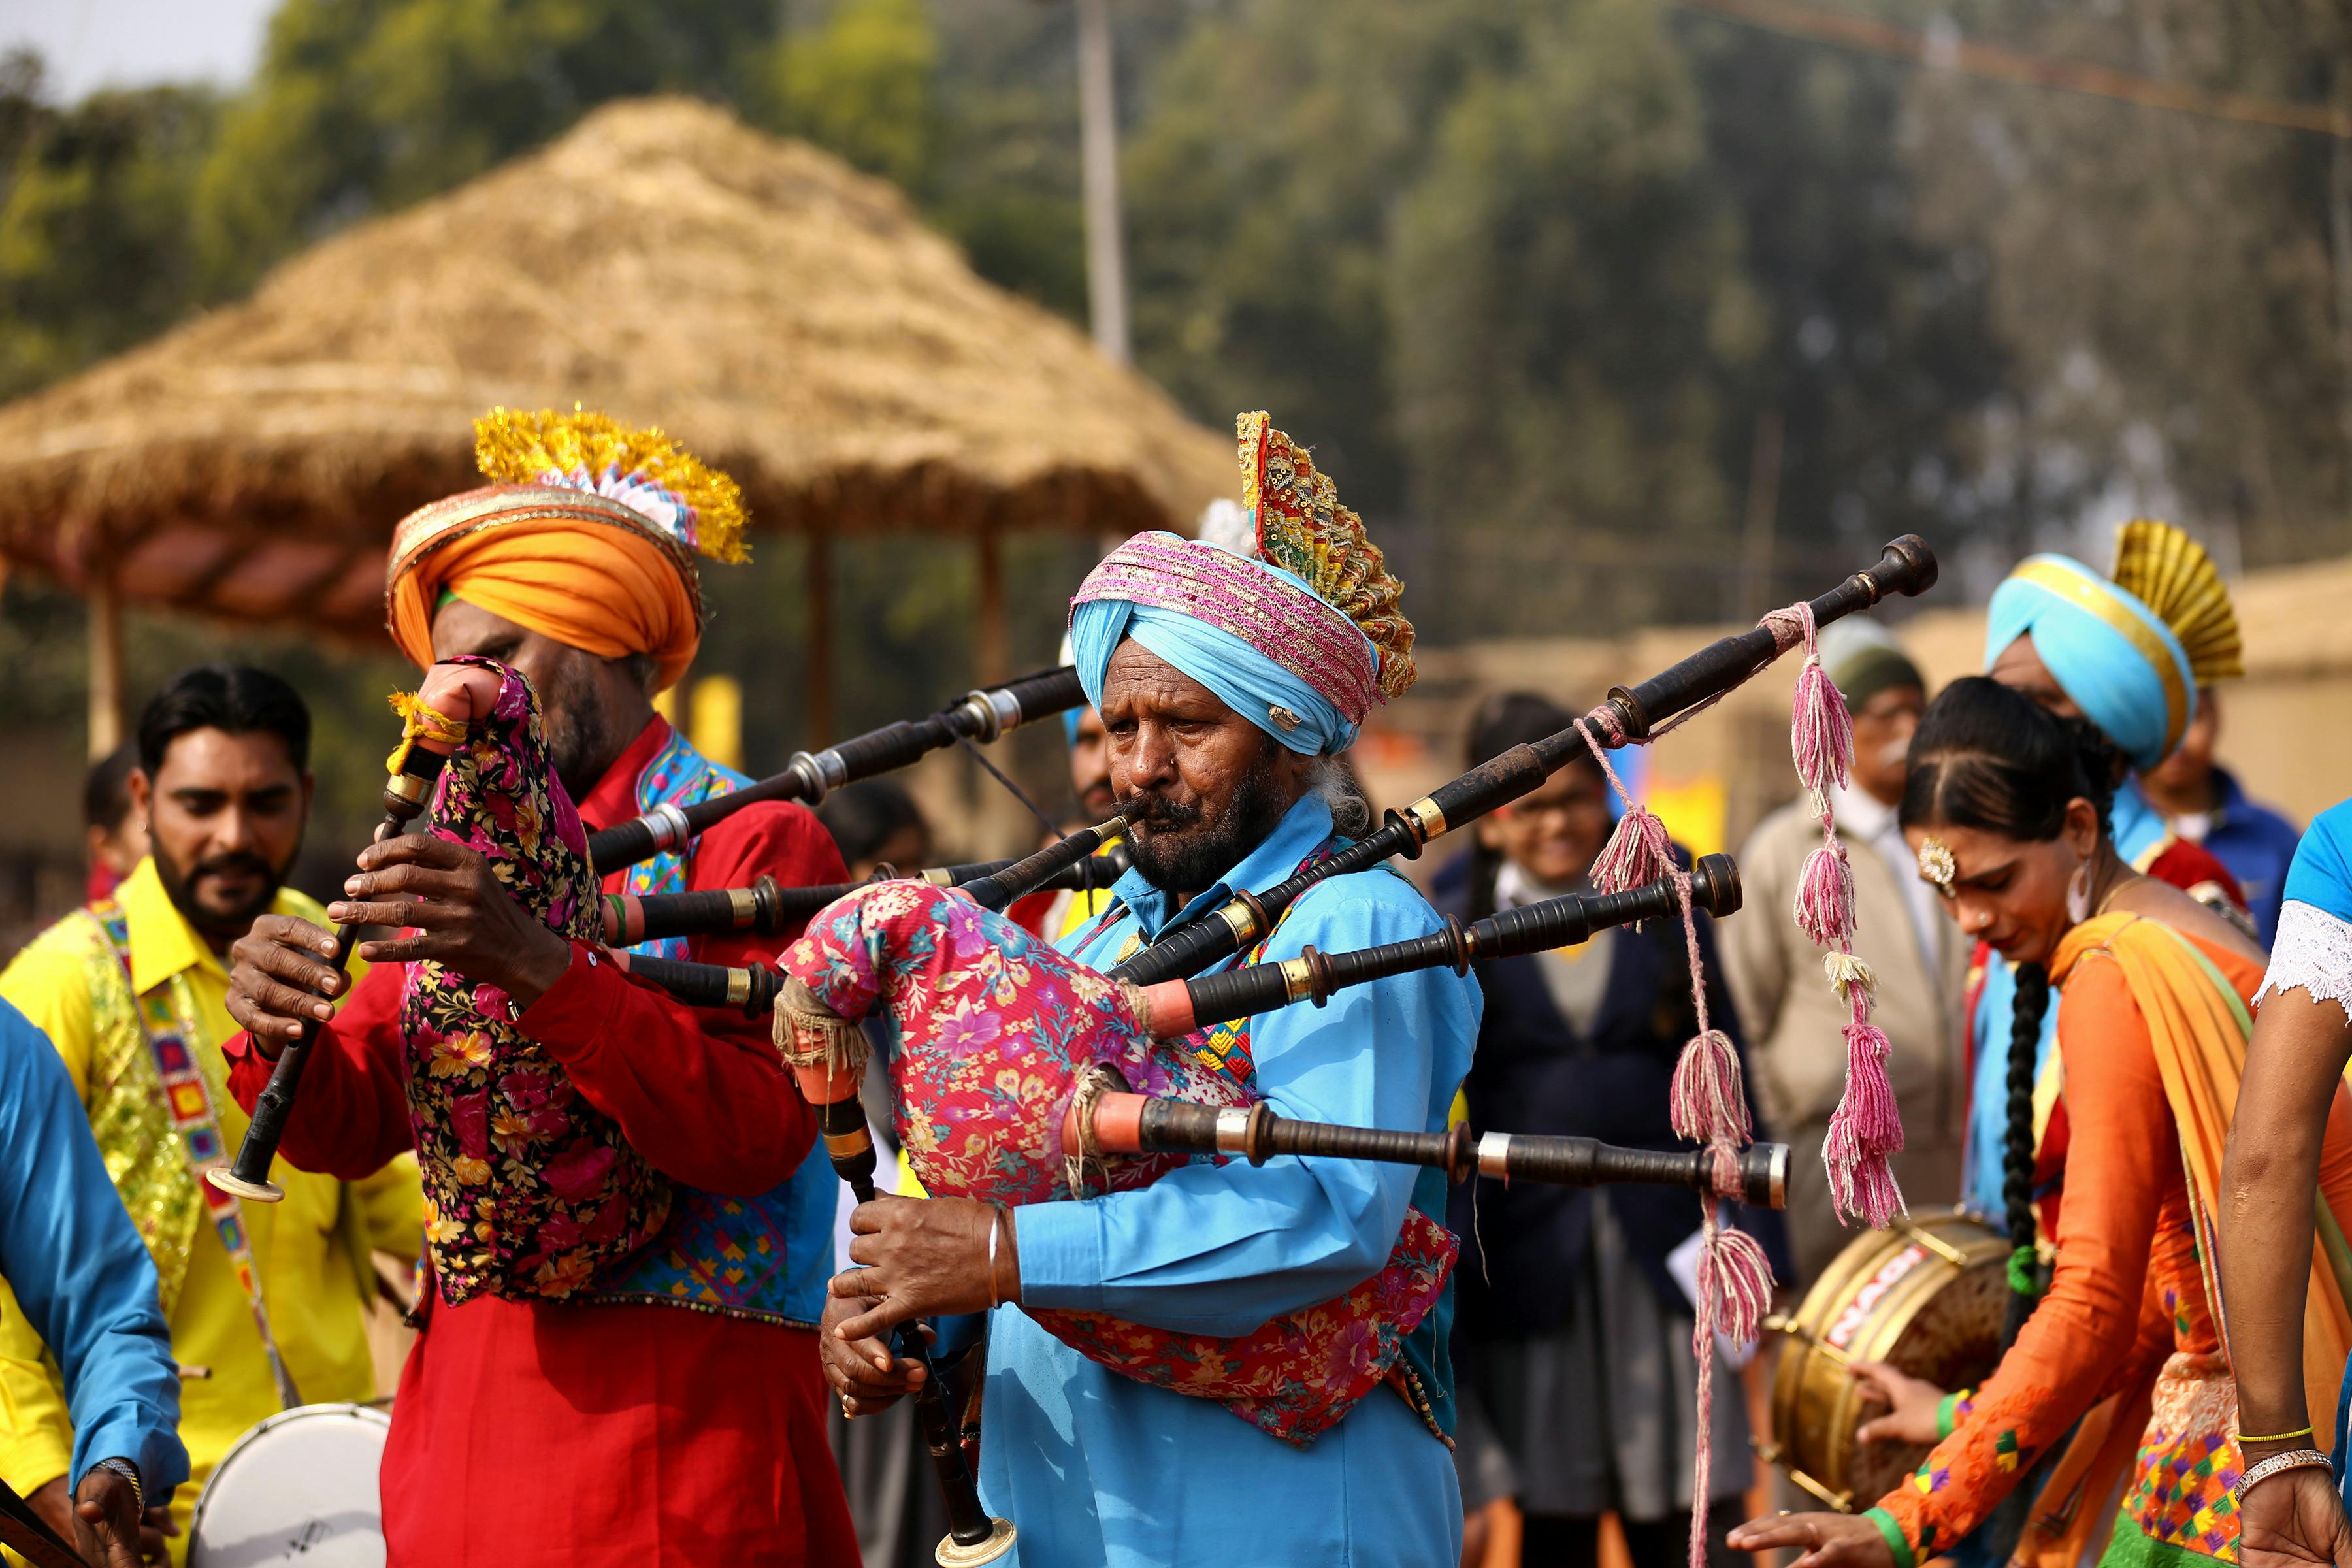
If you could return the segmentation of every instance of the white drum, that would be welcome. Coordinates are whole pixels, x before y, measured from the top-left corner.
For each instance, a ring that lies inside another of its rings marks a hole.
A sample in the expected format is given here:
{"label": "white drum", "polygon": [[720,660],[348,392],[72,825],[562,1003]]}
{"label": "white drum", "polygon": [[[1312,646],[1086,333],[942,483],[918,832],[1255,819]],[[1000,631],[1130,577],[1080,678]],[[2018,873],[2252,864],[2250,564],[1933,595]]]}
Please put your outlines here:
{"label": "white drum", "polygon": [[382,1528],[379,1474],[391,1419],[384,1410],[349,1403],[299,1406],[265,1420],[236,1442],[209,1478],[194,1509],[188,1568],[261,1568],[267,1564],[299,1563],[304,1568],[383,1568],[388,1555]]}

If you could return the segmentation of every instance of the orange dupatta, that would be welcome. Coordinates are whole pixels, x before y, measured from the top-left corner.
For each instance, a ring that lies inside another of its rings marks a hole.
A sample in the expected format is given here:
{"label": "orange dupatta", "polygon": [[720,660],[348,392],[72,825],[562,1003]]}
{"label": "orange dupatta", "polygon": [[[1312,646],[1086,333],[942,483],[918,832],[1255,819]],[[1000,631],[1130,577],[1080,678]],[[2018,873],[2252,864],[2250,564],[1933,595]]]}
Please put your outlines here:
{"label": "orange dupatta", "polygon": [[[2053,984],[2062,986],[2076,963],[2095,953],[2115,959],[2147,1026],[2180,1143],[2207,1298],[2226,1349],[2227,1320],[2216,1276],[2215,1216],[2226,1140],[2242,1079],[2252,1019],[2244,999],[2217,966],[2190,940],[2160,921],[2118,912],[2082,922],[2063,938],[2050,967]],[[2085,1422],[2053,1468],[2013,1560],[2044,1568],[2074,1568],[2107,1531],[2113,1500],[2130,1473],[2146,1422],[2149,1389],[2142,1385],[2104,1403]],[[2323,1161],[2305,1333],[2305,1394],[2315,1411],[2333,1410],[2352,1336],[2352,1249],[2347,1249],[2339,1216],[2352,1215],[2352,1099],[2339,1083]]]}

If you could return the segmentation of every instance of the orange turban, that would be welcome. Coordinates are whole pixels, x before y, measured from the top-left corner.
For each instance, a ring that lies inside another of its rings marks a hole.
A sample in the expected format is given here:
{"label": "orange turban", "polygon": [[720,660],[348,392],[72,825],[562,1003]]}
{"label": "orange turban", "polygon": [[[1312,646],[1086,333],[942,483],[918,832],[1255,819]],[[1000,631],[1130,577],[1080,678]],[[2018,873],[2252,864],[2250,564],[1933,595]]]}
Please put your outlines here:
{"label": "orange turban", "polygon": [[698,647],[702,616],[693,556],[617,501],[583,492],[534,486],[492,486],[438,501],[404,519],[396,533],[387,593],[390,631],[402,651],[421,667],[432,664],[431,622],[443,592],[602,658],[649,653],[657,663],[659,688],[668,688],[686,671]]}
{"label": "orange turban", "polygon": [[652,655],[664,689],[680,679],[698,650],[703,616],[696,554],[741,560],[744,516],[734,481],[699,463],[657,430],[629,430],[592,411],[520,413],[499,408],[477,422],[477,458],[486,477],[504,482],[450,497],[413,512],[395,528],[386,590],[388,626],[398,647],[421,667],[432,664],[431,621],[445,593],[599,658]]}

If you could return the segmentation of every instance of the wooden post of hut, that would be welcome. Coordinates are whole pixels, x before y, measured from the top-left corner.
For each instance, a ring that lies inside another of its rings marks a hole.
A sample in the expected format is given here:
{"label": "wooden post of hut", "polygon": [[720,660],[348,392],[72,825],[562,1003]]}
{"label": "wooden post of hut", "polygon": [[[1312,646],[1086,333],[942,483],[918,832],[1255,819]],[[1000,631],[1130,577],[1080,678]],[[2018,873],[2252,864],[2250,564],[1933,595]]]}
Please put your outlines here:
{"label": "wooden post of hut", "polygon": [[831,535],[820,527],[807,533],[803,587],[807,621],[804,642],[807,746],[814,748],[831,744],[835,738],[833,658],[834,637],[833,553]]}
{"label": "wooden post of hut", "polygon": [[121,743],[123,721],[123,661],[121,596],[111,571],[101,568],[90,577],[87,597],[88,621],[88,743],[89,759],[94,762],[108,756]]}

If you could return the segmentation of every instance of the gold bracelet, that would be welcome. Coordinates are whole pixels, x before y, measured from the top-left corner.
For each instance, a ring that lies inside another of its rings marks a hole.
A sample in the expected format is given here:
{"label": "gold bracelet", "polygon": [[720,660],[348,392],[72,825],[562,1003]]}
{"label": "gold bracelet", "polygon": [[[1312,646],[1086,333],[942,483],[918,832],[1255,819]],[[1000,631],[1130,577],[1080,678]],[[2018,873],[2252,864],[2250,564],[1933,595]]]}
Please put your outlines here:
{"label": "gold bracelet", "polygon": [[2307,1425],[2294,1430],[2273,1436],[2261,1436],[2242,1434],[2238,1434],[2236,1439],[2241,1445],[2252,1443],[2258,1444],[2282,1441],[2314,1436],[2314,1426]]}

